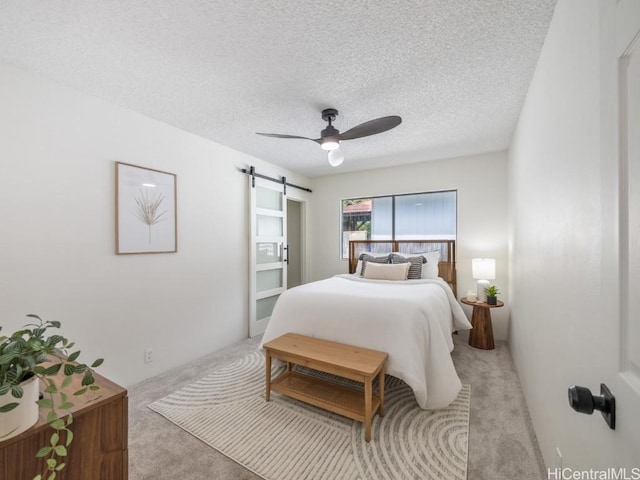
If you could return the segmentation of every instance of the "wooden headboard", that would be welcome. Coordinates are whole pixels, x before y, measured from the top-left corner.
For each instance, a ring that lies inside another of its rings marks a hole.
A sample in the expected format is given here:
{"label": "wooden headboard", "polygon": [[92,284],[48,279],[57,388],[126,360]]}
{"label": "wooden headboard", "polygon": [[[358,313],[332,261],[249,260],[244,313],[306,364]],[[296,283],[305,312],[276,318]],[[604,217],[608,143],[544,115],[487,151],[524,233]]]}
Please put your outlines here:
{"label": "wooden headboard", "polygon": [[434,251],[440,251],[439,272],[439,276],[445,280],[451,287],[455,296],[457,296],[457,290],[455,250],[455,240],[349,240],[349,273],[355,273],[357,268],[358,258],[358,253],[365,251],[372,252],[372,256],[378,252],[382,253],[397,252],[408,254],[417,253],[422,253]]}

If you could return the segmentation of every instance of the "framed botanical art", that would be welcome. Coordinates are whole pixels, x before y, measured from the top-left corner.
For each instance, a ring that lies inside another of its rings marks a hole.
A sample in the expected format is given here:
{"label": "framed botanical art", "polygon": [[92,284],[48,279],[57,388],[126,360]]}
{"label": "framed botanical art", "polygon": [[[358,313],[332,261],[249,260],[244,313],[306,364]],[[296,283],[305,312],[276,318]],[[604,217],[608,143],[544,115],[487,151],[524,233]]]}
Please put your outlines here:
{"label": "framed botanical art", "polygon": [[169,173],[124,163],[116,162],[116,254],[154,253],[168,253],[177,252],[177,240],[176,175]]}

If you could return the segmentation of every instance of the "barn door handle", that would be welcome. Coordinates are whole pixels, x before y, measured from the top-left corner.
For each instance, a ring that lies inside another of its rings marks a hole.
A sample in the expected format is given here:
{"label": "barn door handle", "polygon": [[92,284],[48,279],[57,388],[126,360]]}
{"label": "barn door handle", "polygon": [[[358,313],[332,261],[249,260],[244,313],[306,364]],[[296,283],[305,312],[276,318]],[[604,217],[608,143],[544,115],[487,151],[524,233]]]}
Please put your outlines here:
{"label": "barn door handle", "polygon": [[289,247],[287,244],[283,249],[286,256],[284,259],[284,263],[288,263],[289,262],[288,257],[289,257],[289,253],[288,251]]}
{"label": "barn door handle", "polygon": [[568,397],[570,406],[578,412],[591,415],[594,410],[600,410],[606,422],[610,428],[615,430],[616,411],[615,398],[609,389],[605,384],[601,384],[600,392],[601,396],[593,396],[589,388],[578,386],[571,386],[568,390]]}

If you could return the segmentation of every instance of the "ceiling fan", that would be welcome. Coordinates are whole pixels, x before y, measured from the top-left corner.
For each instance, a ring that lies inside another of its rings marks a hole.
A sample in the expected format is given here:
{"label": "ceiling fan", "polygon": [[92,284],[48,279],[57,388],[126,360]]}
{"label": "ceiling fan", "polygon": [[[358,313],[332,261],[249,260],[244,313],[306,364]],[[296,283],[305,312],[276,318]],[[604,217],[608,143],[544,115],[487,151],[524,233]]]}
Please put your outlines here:
{"label": "ceiling fan", "polygon": [[354,127],[342,133],[331,125],[338,115],[338,109],[329,108],[322,111],[322,119],[328,123],[327,127],[321,131],[320,138],[316,139],[300,136],[281,134],[263,133],[255,132],[260,135],[277,138],[294,139],[306,139],[320,144],[321,148],[328,151],[328,160],[330,165],[336,167],[343,163],[344,157],[339,148],[340,141],[354,139],[382,133],[399,125],[402,121],[401,116],[390,116],[382,117],[365,122]]}

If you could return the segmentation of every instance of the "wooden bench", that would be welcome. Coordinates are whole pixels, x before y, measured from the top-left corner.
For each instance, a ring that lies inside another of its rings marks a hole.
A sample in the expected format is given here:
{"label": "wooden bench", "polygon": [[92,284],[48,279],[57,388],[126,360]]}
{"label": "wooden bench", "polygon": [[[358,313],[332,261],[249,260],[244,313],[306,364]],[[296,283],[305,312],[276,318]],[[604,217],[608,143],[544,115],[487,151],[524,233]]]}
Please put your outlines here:
{"label": "wooden bench", "polygon": [[[384,370],[388,353],[348,345],[292,333],[288,333],[263,345],[266,355],[266,401],[270,401],[271,390],[310,404],[364,423],[365,427],[365,439],[368,443],[371,439],[371,420],[377,410],[381,417],[384,413]],[[292,370],[291,364],[303,366],[326,373],[364,383],[364,392],[313,376]],[[271,369],[272,357],[285,361],[287,365],[285,372],[271,381]],[[379,380],[378,396],[373,394],[372,381],[377,375]]]}

